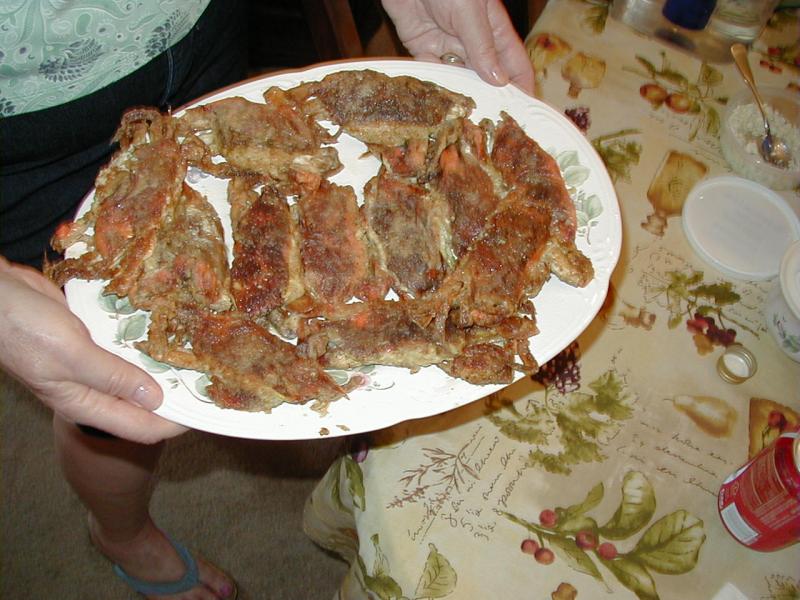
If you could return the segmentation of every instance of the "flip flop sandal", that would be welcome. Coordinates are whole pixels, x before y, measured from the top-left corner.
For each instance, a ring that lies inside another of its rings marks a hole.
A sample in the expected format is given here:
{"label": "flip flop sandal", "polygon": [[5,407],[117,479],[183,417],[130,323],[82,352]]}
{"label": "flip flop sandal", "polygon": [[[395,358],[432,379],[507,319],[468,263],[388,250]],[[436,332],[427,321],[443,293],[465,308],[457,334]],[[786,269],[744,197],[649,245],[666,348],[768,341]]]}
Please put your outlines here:
{"label": "flip flop sandal", "polygon": [[[167,538],[183,562],[187,571],[181,579],[173,582],[149,582],[130,576],[118,565],[113,566],[114,573],[124,582],[135,591],[146,596],[156,596],[176,594],[190,590],[201,584],[196,561],[186,547],[178,543],[167,536]],[[234,590],[230,600],[236,600],[238,591],[234,583]]]}

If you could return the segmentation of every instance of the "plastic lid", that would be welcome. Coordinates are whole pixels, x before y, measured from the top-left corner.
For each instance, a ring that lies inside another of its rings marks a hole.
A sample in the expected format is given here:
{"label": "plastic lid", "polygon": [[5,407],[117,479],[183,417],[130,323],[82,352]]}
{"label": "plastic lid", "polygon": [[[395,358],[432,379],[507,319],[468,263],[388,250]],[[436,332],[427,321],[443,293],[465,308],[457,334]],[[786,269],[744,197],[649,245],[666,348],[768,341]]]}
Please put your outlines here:
{"label": "plastic lid", "polygon": [[682,214],[683,227],[691,246],[704,260],[729,277],[746,280],[766,280],[777,276],[785,253],[790,245],[800,238],[800,220],[782,197],[764,186],[743,178],[732,176],[721,176],[702,181],[691,190],[684,204]]}
{"label": "plastic lid", "polygon": [[780,268],[780,280],[781,290],[787,304],[796,317],[800,320],[800,241],[792,244],[786,252],[783,257]]}

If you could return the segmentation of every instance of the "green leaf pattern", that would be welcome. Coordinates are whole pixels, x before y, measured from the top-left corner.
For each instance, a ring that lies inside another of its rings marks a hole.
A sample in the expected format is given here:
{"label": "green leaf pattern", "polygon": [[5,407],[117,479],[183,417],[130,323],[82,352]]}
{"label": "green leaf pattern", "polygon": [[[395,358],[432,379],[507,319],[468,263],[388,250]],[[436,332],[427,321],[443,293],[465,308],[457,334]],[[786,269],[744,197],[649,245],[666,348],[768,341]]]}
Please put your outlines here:
{"label": "green leaf pattern", "polygon": [[147,371],[151,373],[163,373],[170,370],[172,368],[170,366],[164,363],[155,360],[149,356],[140,352],[139,359]]}
{"label": "green leaf pattern", "polygon": [[343,460],[346,477],[348,484],[348,491],[356,506],[362,510],[366,510],[366,504],[365,489],[363,477],[363,473],[359,465],[350,455],[346,455]]}
{"label": "green leaf pattern", "polygon": [[592,145],[603,161],[613,182],[623,181],[630,182],[631,178],[630,173],[632,165],[638,164],[641,156],[642,146],[638,141],[629,139],[630,136],[642,133],[637,129],[624,129],[619,131],[601,136],[591,141]]}
{"label": "green leaf pattern", "polygon": [[614,540],[622,540],[636,533],[650,521],[656,509],[655,495],[652,486],[642,473],[635,471],[629,471],[624,478],[622,488],[622,501],[612,518],[600,529],[600,533],[606,538]]}
{"label": "green leaf pattern", "polygon": [[450,594],[455,588],[457,576],[455,571],[445,557],[439,553],[434,544],[429,544],[429,553],[420,579],[415,594],[415,598],[441,598]]}
{"label": "green leaf pattern", "polygon": [[147,317],[143,314],[137,314],[118,321],[117,340],[121,342],[131,342],[139,339],[145,334],[147,327]]}
{"label": "green leaf pattern", "polygon": [[657,520],[645,531],[631,551],[609,559],[600,554],[595,546],[579,544],[579,533],[583,532],[611,540],[626,540],[640,531],[653,517],[656,507],[656,498],[651,484],[643,473],[630,470],[622,481],[620,503],[614,514],[603,527],[597,528],[595,520],[585,514],[598,506],[603,497],[604,489],[602,483],[595,485],[580,503],[564,508],[556,508],[557,519],[551,527],[534,523],[509,513],[499,513],[510,521],[521,526],[538,537],[542,545],[548,545],[571,568],[606,583],[598,565],[605,567],[623,585],[643,600],[653,600],[658,598],[656,583],[650,571],[670,575],[685,574],[697,566],[700,550],[706,538],[702,521],[681,508]]}
{"label": "green leaf pattern", "polygon": [[656,590],[656,585],[650,573],[643,565],[636,561],[626,557],[621,557],[607,561],[602,561],[602,563],[617,579],[621,583],[627,588],[636,594],[637,598],[641,600],[658,600],[659,597]]}
{"label": "green leaf pattern", "polygon": [[[601,448],[601,440],[617,429],[622,421],[633,417],[632,401],[622,378],[613,371],[608,371],[589,384],[593,393],[573,392],[565,395],[556,402],[549,402],[546,390],[545,403],[531,403],[526,412],[522,412],[513,405],[504,406],[503,410],[490,412],[486,417],[505,435],[512,439],[538,446],[529,451],[528,464],[539,466],[552,473],[569,474],[573,466],[585,462],[599,462],[605,458]],[[551,449],[553,442],[558,442],[562,449],[556,451]]]}
{"label": "green leaf pattern", "polygon": [[559,536],[550,536],[548,539],[553,550],[568,566],[577,571],[591,576],[601,582],[605,582],[598,568],[588,553],[576,545],[575,541],[570,538]]}
{"label": "green leaf pattern", "polygon": [[357,555],[357,566],[364,592],[373,594],[381,600],[422,600],[443,598],[453,593],[457,583],[457,574],[447,559],[438,550],[434,544],[428,543],[429,552],[417,584],[413,597],[404,595],[402,588],[395,579],[391,577],[388,561],[380,546],[378,533],[370,537],[375,553],[375,559],[372,573],[369,572],[361,555]]}
{"label": "green leaf pattern", "polygon": [[583,22],[589,30],[596,34],[600,34],[604,31],[609,12],[613,0],[582,0],[587,6],[583,18]]}
{"label": "green leaf pattern", "polygon": [[685,573],[693,569],[697,562],[699,551],[705,539],[702,521],[683,510],[679,510],[664,517],[655,523],[647,530],[638,543],[632,553],[636,559],[657,572],[667,574],[680,574]]}
{"label": "green leaf pattern", "polygon": [[[380,573],[372,575],[368,573],[362,557],[359,554],[357,558],[363,581],[364,591],[368,591],[374,594],[381,600],[399,600],[404,599],[402,590],[395,580],[385,573]],[[378,547],[377,534],[373,536],[373,544]]]}
{"label": "green leaf pattern", "polygon": [[560,521],[567,519],[571,519],[578,516],[581,516],[595,507],[600,503],[604,495],[604,487],[602,483],[598,483],[595,487],[591,489],[581,503],[562,509],[556,510]]}
{"label": "green leaf pattern", "polygon": [[579,165],[574,165],[565,169],[564,174],[564,180],[567,186],[576,188],[584,183],[588,178],[591,173],[590,169],[587,167]]}
{"label": "green leaf pattern", "polygon": [[587,181],[591,174],[591,170],[587,167],[580,164],[578,152],[573,150],[569,150],[558,153],[549,148],[548,153],[554,157],[560,169],[571,198],[575,204],[578,227],[577,235],[586,239],[586,243],[590,243],[590,235],[591,229],[598,224],[598,220],[603,211],[602,203],[597,195],[593,194],[589,196],[579,187]]}
{"label": "green leaf pattern", "polygon": [[199,394],[203,396],[207,396],[207,389],[210,384],[211,386],[211,379],[206,375],[204,374],[196,380],[194,384],[195,391]]}
{"label": "green leaf pattern", "polygon": [[126,296],[121,298],[114,294],[100,294],[99,303],[100,308],[106,312],[116,315],[129,315],[137,311],[130,303],[129,299]]}

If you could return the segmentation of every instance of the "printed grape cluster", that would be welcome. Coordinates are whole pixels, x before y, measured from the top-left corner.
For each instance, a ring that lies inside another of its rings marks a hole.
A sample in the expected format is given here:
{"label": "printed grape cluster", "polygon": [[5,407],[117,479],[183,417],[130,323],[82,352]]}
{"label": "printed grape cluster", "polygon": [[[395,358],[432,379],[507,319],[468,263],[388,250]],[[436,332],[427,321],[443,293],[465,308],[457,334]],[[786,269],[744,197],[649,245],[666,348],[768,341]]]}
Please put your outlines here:
{"label": "printed grape cluster", "polygon": [[538,371],[530,377],[546,388],[555,387],[562,395],[580,388],[580,348],[577,341],[573,341],[570,345],[552,359],[540,367]]}
{"label": "printed grape cluster", "polygon": [[736,336],[736,331],[731,328],[723,329],[717,326],[714,318],[695,311],[693,318],[687,320],[687,329],[692,334],[705,336],[711,344],[726,347],[734,343]]}
{"label": "printed grape cluster", "polygon": [[565,115],[580,129],[582,133],[586,134],[591,125],[590,110],[588,107],[575,107],[564,110]]}

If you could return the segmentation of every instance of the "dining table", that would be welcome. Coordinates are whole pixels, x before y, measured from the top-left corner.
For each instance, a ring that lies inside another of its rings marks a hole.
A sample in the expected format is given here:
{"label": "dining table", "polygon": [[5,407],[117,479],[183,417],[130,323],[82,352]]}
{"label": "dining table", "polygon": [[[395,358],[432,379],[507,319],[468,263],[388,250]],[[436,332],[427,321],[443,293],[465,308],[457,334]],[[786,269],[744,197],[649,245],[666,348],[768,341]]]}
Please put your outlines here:
{"label": "dining table", "polygon": [[[750,600],[800,598],[800,543],[768,552],[749,549],[729,532],[718,513],[718,494],[723,481],[800,419],[800,368],[769,331],[763,308],[775,278],[737,278],[697,253],[683,224],[683,204],[699,184],[732,173],[720,147],[720,125],[727,98],[746,88],[731,60],[711,60],[675,43],[640,31],[612,14],[612,2],[600,0],[550,0],[524,40],[536,73],[536,98],[570,120],[600,157],[615,190],[622,230],[620,252],[601,308],[576,339],[533,373],[460,407],[349,438],[346,451],[331,466],[306,501],[303,529],[314,542],[344,558],[350,566],[335,596],[340,599],[583,599],[606,598]],[[757,84],[786,90],[800,101],[800,23],[797,9],[777,11],[748,53]],[[724,354],[745,350],[756,372],[732,382],[719,374]],[[587,201],[577,208],[582,234],[590,235],[596,207]],[[800,215],[800,190],[776,191],[793,213]]]}

